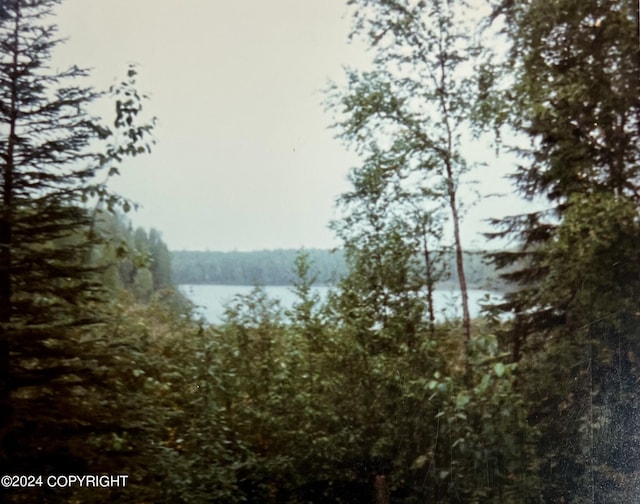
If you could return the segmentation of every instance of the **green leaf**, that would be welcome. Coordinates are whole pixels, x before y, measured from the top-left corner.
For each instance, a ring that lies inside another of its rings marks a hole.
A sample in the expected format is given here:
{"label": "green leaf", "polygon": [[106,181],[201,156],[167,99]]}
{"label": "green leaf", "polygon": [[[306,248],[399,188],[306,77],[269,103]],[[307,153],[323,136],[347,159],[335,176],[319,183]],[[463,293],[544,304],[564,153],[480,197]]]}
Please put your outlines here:
{"label": "green leaf", "polygon": [[456,408],[458,409],[462,409],[469,403],[470,399],[469,395],[465,392],[464,391],[459,393],[456,399]]}
{"label": "green leaf", "polygon": [[502,377],[504,374],[505,368],[504,364],[500,363],[496,363],[493,368],[495,373],[498,377]]}
{"label": "green leaf", "polygon": [[426,455],[421,455],[415,459],[411,467],[411,469],[419,469],[423,467],[426,463],[428,459]]}
{"label": "green leaf", "polygon": [[491,379],[491,375],[489,374],[485,374],[482,378],[481,383],[474,389],[476,393],[481,393],[485,391],[488,387]]}

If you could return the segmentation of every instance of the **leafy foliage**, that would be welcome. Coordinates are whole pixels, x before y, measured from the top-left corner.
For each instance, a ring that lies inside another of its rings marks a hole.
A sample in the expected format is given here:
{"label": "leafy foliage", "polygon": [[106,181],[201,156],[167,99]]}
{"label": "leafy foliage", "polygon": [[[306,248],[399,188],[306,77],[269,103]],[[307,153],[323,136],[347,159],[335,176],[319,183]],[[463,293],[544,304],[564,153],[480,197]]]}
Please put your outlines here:
{"label": "leafy foliage", "polygon": [[[335,266],[326,251],[262,253],[173,253],[179,264],[177,278],[204,282],[220,278],[252,283],[272,274],[290,284],[298,300],[286,311],[260,287],[229,302],[223,323],[213,328],[195,319],[189,303],[172,289],[171,257],[157,230],[134,229],[115,209],[132,205],[106,188],[124,157],[148,151],[151,124],[137,122],[143,97],[135,90],[135,68],[113,94],[117,111],[113,128],[102,125],[83,110],[99,93],[73,85],[85,71],[52,72],[45,63],[57,40],[46,19],[57,0],[4,1],[0,14],[0,150],[2,175],[0,225],[0,361],[2,470],[19,474],[128,474],[127,488],[36,488],[4,491],[3,502],[363,503],[448,503],[631,502],[636,498],[640,471],[637,435],[640,325],[638,317],[640,217],[637,202],[638,138],[637,45],[626,38],[635,25],[630,1],[501,2],[494,7],[513,43],[509,67],[499,68],[484,60],[457,23],[460,4],[452,1],[353,0],[356,33],[363,33],[377,52],[374,73],[351,73],[347,93],[338,94],[344,135],[363,155],[363,163],[350,172],[351,189],[340,197],[341,218],[331,224],[343,242],[339,282],[324,302],[310,288]],[[486,317],[461,330],[459,322],[436,323],[432,315],[431,288],[451,270],[463,284],[465,268],[486,277],[478,254],[462,255],[455,239],[453,253],[444,245],[444,206],[456,214],[458,177],[469,167],[461,155],[463,125],[471,125],[475,116],[499,126],[507,120],[533,142],[514,178],[524,197],[545,196],[551,204],[545,211],[509,219],[504,226],[521,240],[519,248],[494,255],[516,286],[502,309],[512,310],[514,318]],[[477,79],[463,74],[460,64],[479,61]],[[512,84],[508,95],[496,91],[505,82]],[[512,100],[513,114],[501,107]]]}
{"label": "leafy foliage", "polygon": [[[498,265],[520,263],[507,277],[519,284],[503,307],[515,314],[514,324],[504,337],[512,344],[513,359],[522,361],[529,374],[538,377],[534,385],[523,387],[532,405],[532,417],[542,433],[540,450],[546,502],[625,502],[633,494],[638,467],[635,451],[623,442],[636,437],[628,419],[638,410],[637,396],[627,389],[636,381],[637,322],[638,244],[638,147],[640,119],[637,3],[625,1],[552,2],[497,2],[493,16],[504,21],[504,32],[512,43],[505,81],[511,83],[502,96],[511,103],[512,115],[498,115],[498,122],[509,116],[509,124],[528,138],[531,146],[517,150],[525,161],[512,176],[523,198],[543,198],[550,203],[541,211],[510,218],[499,223],[503,229],[495,234],[516,236],[522,248],[495,256]],[[621,426],[617,434],[609,429],[614,424]]]}
{"label": "leafy foliage", "polygon": [[[481,51],[470,35],[469,27],[454,2],[434,0],[416,2],[406,1],[351,0],[349,4],[355,6],[353,36],[362,36],[374,51],[374,70],[370,72],[349,71],[349,88],[343,93],[334,88],[330,102],[335,108],[342,107],[336,126],[340,128],[340,136],[365,155],[367,166],[376,165],[389,183],[389,192],[400,200],[410,196],[417,211],[416,224],[423,223],[425,216],[437,226],[429,230],[437,235],[446,214],[451,225],[455,267],[461,295],[463,338],[468,341],[471,335],[466,274],[460,228],[463,211],[459,199],[460,178],[472,167],[461,149],[465,129],[470,127],[471,112],[474,107],[473,79],[467,77],[468,68]],[[403,220],[407,219],[408,213],[404,211]]]}

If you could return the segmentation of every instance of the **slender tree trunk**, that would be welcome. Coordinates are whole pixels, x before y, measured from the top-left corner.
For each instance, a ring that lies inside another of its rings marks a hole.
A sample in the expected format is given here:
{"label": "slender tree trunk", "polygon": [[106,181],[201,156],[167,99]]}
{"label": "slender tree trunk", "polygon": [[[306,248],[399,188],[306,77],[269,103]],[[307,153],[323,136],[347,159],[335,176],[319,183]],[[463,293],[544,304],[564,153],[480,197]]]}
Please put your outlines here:
{"label": "slender tree trunk", "polygon": [[[0,412],[0,450],[3,451],[2,441],[10,427],[11,412],[10,393],[9,325],[11,321],[11,312],[12,282],[11,278],[12,264],[12,256],[11,251],[13,238],[12,233],[14,215],[13,202],[14,183],[16,127],[18,115],[17,104],[17,82],[15,78],[10,81],[11,95],[9,115],[9,127],[6,151],[2,156],[4,166],[2,172],[2,203],[0,219]],[[13,74],[17,76],[18,62],[19,26],[20,20],[18,7],[16,13],[14,33],[15,34],[12,65]],[[4,457],[0,457],[3,461],[0,466],[4,468]]]}
{"label": "slender tree trunk", "polygon": [[435,338],[435,317],[433,296],[434,290],[434,281],[432,260],[430,251],[428,246],[426,226],[423,221],[422,226],[423,253],[425,264],[425,277],[427,289],[427,298],[429,318],[429,327],[432,338]]}
{"label": "slender tree trunk", "polygon": [[[465,382],[470,388],[472,380],[472,370],[469,355],[469,345],[471,338],[471,326],[469,309],[468,304],[468,291],[463,260],[463,248],[461,242],[459,224],[460,221],[458,211],[456,197],[456,193],[453,180],[450,176],[448,179],[450,208],[451,210],[454,229],[454,236],[456,263],[462,300],[462,321],[464,341],[464,354]],[[449,173],[450,160],[448,160],[447,167]]]}
{"label": "slender tree trunk", "polygon": [[[449,193],[449,201],[451,210],[454,229],[454,236],[456,264],[462,300],[462,312],[463,332],[466,343],[471,339],[471,328],[468,295],[468,288],[466,280],[466,276],[464,271],[463,254],[463,248],[461,243],[460,230],[460,221],[456,198],[455,189],[451,189]],[[449,181],[450,185],[454,185],[451,179]]]}
{"label": "slender tree trunk", "polygon": [[11,237],[10,213],[3,207],[0,223],[0,470],[4,471],[9,468],[5,467],[4,446],[3,441],[10,427],[11,412],[10,391],[9,327],[11,319],[11,296],[12,292],[11,279],[11,255],[10,251]]}
{"label": "slender tree trunk", "polygon": [[385,475],[376,475],[374,481],[374,504],[390,504],[390,496],[389,487]]}
{"label": "slender tree trunk", "polygon": [[[446,147],[443,153],[446,176],[447,195],[453,223],[456,264],[462,300],[462,315],[463,333],[466,347],[471,337],[471,327],[468,300],[468,291],[463,261],[463,249],[460,234],[460,219],[457,198],[457,174],[454,170],[453,161],[453,134],[451,122],[453,118],[447,100],[449,85],[448,72],[445,62],[445,57],[440,57],[438,91],[441,111],[446,134]],[[445,55],[448,49],[443,46],[444,41],[440,40],[440,54]]]}
{"label": "slender tree trunk", "polygon": [[466,346],[471,338],[471,328],[468,295],[468,290],[464,268],[463,253],[460,231],[460,218],[457,200],[457,195],[456,178],[452,164],[452,132],[449,123],[449,113],[443,98],[442,103],[448,140],[448,144],[445,159],[444,159],[446,174],[447,195],[453,223],[455,255],[458,278],[462,301],[462,317],[463,333]]}

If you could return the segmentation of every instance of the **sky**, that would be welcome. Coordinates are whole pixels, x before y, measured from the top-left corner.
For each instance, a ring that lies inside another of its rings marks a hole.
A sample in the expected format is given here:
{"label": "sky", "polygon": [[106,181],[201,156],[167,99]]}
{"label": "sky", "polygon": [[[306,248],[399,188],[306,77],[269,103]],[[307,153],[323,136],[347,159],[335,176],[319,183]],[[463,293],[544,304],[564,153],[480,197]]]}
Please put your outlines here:
{"label": "sky", "polygon": [[[92,68],[91,84],[104,89],[125,75],[129,63],[138,65],[138,88],[150,97],[145,113],[158,118],[153,153],[128,160],[110,187],[141,205],[131,217],[134,225],[158,229],[171,250],[255,250],[285,248],[331,248],[340,244],[327,224],[336,216],[335,199],[349,188],[346,178],[349,168],[359,163],[355,154],[348,151],[329,127],[333,119],[322,103],[328,82],[344,83],[344,66],[364,67],[371,56],[360,45],[347,42],[351,20],[344,0],[65,0],[58,10],[56,22],[67,42],[57,48],[53,63],[61,68],[72,64]],[[483,219],[514,212],[515,197],[487,198],[487,193],[513,193],[503,176],[511,167],[509,162],[497,159],[488,151],[480,149],[490,166],[473,175],[480,197],[465,219],[463,234],[467,246],[485,246],[480,233],[489,229]]]}

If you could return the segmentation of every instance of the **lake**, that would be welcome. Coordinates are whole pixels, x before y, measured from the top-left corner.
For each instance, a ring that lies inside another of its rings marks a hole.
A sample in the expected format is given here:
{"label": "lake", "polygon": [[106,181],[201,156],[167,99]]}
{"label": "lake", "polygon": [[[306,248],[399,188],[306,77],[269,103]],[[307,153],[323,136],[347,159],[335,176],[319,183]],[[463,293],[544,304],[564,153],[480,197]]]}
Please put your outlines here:
{"label": "lake", "polygon": [[[253,290],[252,286],[198,284],[200,285],[179,285],[180,290],[197,306],[197,312],[204,317],[207,322],[215,324],[221,322],[224,311],[225,305],[237,295],[247,295]],[[434,293],[434,299],[437,320],[443,320],[461,317],[460,298],[459,290],[438,289]],[[501,294],[479,289],[469,289],[469,307],[472,318],[480,315],[480,302],[486,302],[486,295],[490,296],[493,301],[501,300]],[[289,286],[265,286],[264,290],[270,298],[279,299],[283,308],[290,308],[296,299]],[[314,286],[313,290],[324,298],[329,291],[329,287],[323,286]]]}

